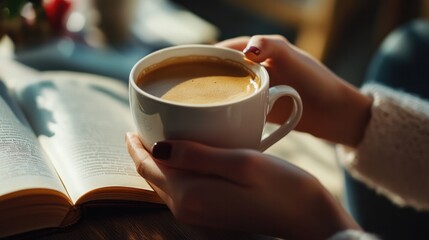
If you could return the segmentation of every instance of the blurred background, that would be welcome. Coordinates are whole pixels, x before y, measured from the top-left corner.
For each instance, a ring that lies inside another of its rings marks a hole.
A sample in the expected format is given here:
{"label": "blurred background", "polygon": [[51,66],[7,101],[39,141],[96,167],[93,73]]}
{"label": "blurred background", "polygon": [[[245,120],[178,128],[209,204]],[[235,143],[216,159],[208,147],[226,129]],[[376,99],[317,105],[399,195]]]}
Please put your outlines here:
{"label": "blurred background", "polygon": [[126,82],[132,65],[140,58],[153,51],[167,46],[191,43],[212,43],[229,38],[242,35],[267,34],[280,34],[321,61],[346,80],[356,85],[361,83],[368,61],[381,41],[391,30],[412,19],[429,17],[429,0],[343,0],[219,0],[203,1],[179,0],[0,0],[0,50],[0,54],[10,56],[23,63],[40,70],[68,70],[93,73],[113,77]]}

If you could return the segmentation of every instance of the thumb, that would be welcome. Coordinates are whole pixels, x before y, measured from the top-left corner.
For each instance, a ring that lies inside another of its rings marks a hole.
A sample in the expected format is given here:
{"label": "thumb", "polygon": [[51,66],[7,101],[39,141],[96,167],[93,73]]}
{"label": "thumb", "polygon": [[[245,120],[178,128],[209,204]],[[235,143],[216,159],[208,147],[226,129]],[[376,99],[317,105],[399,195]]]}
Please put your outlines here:
{"label": "thumb", "polygon": [[[152,149],[152,154],[155,159],[170,167],[183,170],[190,171],[200,174],[212,175],[216,177],[221,177],[238,184],[247,185],[252,180],[258,169],[254,164],[258,162],[260,153],[256,151],[247,149],[225,149],[212,147],[194,142],[188,141],[171,140],[156,143]],[[251,173],[254,168],[255,173]]]}

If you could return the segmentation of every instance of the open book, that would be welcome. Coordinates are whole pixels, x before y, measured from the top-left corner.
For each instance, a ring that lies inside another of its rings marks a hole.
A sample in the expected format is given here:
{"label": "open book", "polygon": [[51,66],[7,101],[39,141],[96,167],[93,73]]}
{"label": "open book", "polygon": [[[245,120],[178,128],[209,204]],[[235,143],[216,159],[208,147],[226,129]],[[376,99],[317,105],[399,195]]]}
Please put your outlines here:
{"label": "open book", "polygon": [[[127,152],[124,140],[126,131],[133,131],[134,127],[129,110],[127,84],[110,79],[87,74],[64,72],[47,72],[43,73],[22,69],[8,69],[3,65],[0,69],[0,111],[0,238],[31,230],[70,225],[79,219],[82,206],[99,201],[116,203],[120,201],[162,203],[160,199],[143,178],[138,175],[133,162]],[[7,71],[20,72],[19,76],[4,76]]]}

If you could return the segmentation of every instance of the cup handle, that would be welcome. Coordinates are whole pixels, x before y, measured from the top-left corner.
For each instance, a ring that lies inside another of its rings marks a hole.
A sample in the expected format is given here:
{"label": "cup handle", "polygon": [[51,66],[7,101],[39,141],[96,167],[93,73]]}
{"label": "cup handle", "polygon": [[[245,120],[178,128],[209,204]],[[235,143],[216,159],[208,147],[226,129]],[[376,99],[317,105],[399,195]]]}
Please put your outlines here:
{"label": "cup handle", "polygon": [[302,102],[300,96],[296,90],[292,87],[283,85],[275,86],[269,89],[269,95],[268,110],[267,114],[271,112],[274,104],[278,99],[284,96],[292,97],[294,105],[293,110],[288,119],[277,129],[268,136],[262,139],[259,149],[262,152],[278,141],[292,130],[293,130],[298,123],[301,117],[303,109]]}

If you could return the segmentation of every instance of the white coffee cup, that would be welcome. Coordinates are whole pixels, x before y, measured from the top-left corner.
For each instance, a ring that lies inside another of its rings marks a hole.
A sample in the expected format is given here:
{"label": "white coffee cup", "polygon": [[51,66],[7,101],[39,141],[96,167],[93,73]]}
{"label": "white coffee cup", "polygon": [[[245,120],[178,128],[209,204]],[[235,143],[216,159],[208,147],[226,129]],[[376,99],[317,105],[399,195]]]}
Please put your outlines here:
{"label": "white coffee cup", "polygon": [[[131,112],[138,132],[145,147],[149,149],[158,141],[174,139],[190,140],[217,147],[230,148],[249,148],[263,151],[288,134],[299,122],[302,112],[302,104],[299,94],[290,86],[282,85],[269,88],[269,74],[262,65],[247,60],[242,52],[227,48],[222,48],[210,45],[182,45],[162,49],[148,55],[137,62],[131,70],[129,80],[129,96]],[[208,56],[232,60],[241,63],[255,73],[260,78],[260,87],[256,92],[249,96],[236,101],[218,104],[211,104],[195,105],[171,102],[149,94],[137,86],[139,75],[143,70],[153,65],[174,57],[195,56]],[[267,115],[271,110],[275,102],[280,98],[286,96],[292,98],[294,107],[289,117],[281,126],[266,137],[262,137]]]}

